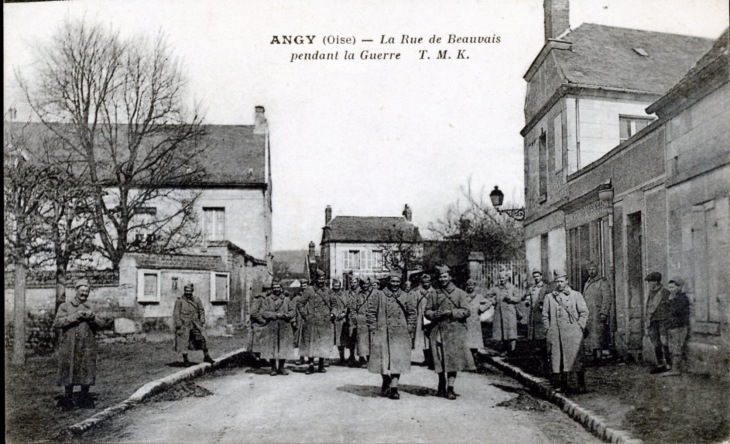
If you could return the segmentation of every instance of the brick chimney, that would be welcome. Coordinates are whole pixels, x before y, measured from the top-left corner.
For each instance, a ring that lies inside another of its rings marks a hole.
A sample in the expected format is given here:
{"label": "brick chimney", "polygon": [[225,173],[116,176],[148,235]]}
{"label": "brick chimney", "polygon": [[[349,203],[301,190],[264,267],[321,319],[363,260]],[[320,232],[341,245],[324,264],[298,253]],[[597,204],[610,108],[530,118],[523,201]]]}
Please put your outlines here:
{"label": "brick chimney", "polygon": [[325,223],[326,225],[329,224],[332,219],[332,209],[330,205],[328,205],[325,210]]}
{"label": "brick chimney", "polygon": [[556,39],[564,33],[569,30],[570,26],[569,19],[569,0],[544,0],[544,19],[545,39],[546,43],[548,39]]}
{"label": "brick chimney", "polygon": [[268,123],[265,114],[265,110],[263,106],[255,106],[255,117],[254,130],[254,134],[268,134]]}
{"label": "brick chimney", "polygon": [[315,243],[312,241],[310,241],[309,246],[308,245],[309,249],[308,254],[310,258],[311,259],[315,257]]}
{"label": "brick chimney", "polygon": [[408,222],[411,222],[412,220],[412,211],[408,204],[405,204],[405,206],[402,214]]}

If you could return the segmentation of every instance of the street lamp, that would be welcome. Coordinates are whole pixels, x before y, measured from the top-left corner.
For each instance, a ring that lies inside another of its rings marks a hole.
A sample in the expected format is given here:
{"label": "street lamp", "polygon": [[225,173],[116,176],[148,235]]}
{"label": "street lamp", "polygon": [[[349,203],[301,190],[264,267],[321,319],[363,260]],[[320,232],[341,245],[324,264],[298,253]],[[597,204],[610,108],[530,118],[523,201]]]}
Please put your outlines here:
{"label": "street lamp", "polygon": [[504,195],[502,191],[496,185],[489,195],[491,201],[494,207],[498,212],[500,214],[505,214],[510,217],[518,221],[523,221],[525,218],[525,211],[524,207],[520,208],[510,209],[505,209],[503,210],[499,208],[502,204],[504,199]]}

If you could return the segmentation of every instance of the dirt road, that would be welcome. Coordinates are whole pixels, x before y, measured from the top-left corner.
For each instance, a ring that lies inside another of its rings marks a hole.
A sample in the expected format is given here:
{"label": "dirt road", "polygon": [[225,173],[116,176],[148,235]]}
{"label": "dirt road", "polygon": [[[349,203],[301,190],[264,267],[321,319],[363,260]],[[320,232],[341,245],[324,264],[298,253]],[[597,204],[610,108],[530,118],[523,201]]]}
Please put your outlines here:
{"label": "dirt road", "polygon": [[272,377],[267,374],[258,374],[242,369],[230,370],[196,381],[198,385],[212,392],[210,396],[144,404],[87,436],[85,442],[222,443],[269,442],[303,443],[318,442],[431,442],[436,443],[477,442],[500,443],[596,443],[600,442],[552,405],[532,398],[518,384],[502,375],[488,370],[487,374],[461,373],[455,391],[461,395],[455,402],[434,396],[437,379],[434,373],[422,367],[416,367],[401,380],[401,400],[395,401],[379,396],[380,376],[362,370],[331,366],[326,374],[305,375],[301,373]]}

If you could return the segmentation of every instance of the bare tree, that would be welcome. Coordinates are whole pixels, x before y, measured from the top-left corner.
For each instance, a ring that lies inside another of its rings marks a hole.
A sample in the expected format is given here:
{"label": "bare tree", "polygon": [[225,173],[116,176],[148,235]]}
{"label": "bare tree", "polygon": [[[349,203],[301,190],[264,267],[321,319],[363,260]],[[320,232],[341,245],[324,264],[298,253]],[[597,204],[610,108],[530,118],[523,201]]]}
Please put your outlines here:
{"label": "bare tree", "polygon": [[124,253],[132,251],[174,252],[195,245],[200,237],[194,205],[198,195],[193,189],[203,176],[204,171],[199,160],[204,148],[205,129],[196,104],[190,111],[184,104],[186,83],[180,62],[174,57],[162,33],[151,39],[136,37],[124,40],[117,32],[98,24],[67,20],[47,44],[38,48],[36,70],[28,82],[16,71],[16,76],[30,106],[47,129],[56,136],[69,156],[84,161],[83,172],[76,171],[77,177],[86,181],[91,188],[93,199],[92,213],[101,252],[116,269]]}
{"label": "bare tree", "polygon": [[388,229],[383,237],[384,241],[379,244],[378,248],[382,250],[383,260],[383,265],[390,270],[397,270],[401,272],[401,278],[404,282],[408,277],[408,272],[419,270],[422,264],[423,248],[417,228],[413,227],[411,231],[403,229],[393,228]]}
{"label": "bare tree", "polygon": [[46,249],[47,227],[44,223],[44,200],[51,188],[48,178],[50,171],[39,166],[29,159],[28,138],[22,127],[13,126],[6,123],[4,134],[4,258],[6,269],[14,270],[14,337],[12,363],[16,365],[23,365],[25,361],[25,322],[26,318],[25,301],[26,276],[31,260]]}

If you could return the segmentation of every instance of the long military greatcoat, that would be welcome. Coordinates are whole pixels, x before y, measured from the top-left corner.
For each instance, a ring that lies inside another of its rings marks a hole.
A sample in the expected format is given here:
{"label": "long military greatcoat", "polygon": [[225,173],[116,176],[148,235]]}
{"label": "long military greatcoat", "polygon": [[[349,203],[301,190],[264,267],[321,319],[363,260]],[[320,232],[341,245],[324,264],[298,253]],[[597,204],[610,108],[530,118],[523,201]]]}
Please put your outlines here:
{"label": "long military greatcoat", "polygon": [[198,297],[193,295],[191,298],[184,296],[179,297],[175,303],[173,313],[173,321],[175,329],[175,334],[174,349],[178,352],[185,353],[189,350],[193,350],[200,349],[199,344],[191,339],[190,334],[191,330],[195,329],[202,334],[205,323],[205,312],[204,307],[201,301]]}
{"label": "long military greatcoat", "polygon": [[583,337],[583,333],[589,318],[589,312],[583,296],[578,292],[567,287],[563,292],[554,291],[546,295],[543,305],[543,325],[546,330],[548,353],[550,360],[552,373],[578,371],[582,369],[581,357]]}
{"label": "long military greatcoat", "polygon": [[334,344],[333,338],[334,332],[331,317],[336,302],[330,290],[326,287],[308,287],[303,293],[297,303],[297,308],[300,312],[304,322],[299,352],[301,356],[327,358],[331,357]]}
{"label": "long military greatcoat", "polygon": [[[434,363],[434,369],[437,373],[476,369],[471,352],[467,346],[467,319],[471,314],[466,294],[451,282],[444,288],[439,288],[429,296],[425,309],[425,317],[433,323],[430,332],[431,347]],[[433,314],[437,311],[445,311],[451,310],[451,316],[435,319]]]}
{"label": "long military greatcoat", "polygon": [[528,339],[533,340],[542,340],[546,338],[545,329],[542,320],[542,313],[545,296],[550,293],[550,286],[543,281],[539,284],[531,286],[526,296],[529,303],[529,307],[527,323],[528,329]]}
{"label": "long military greatcoat", "polygon": [[368,300],[367,316],[367,326],[372,332],[371,352],[367,370],[373,373],[386,374],[400,374],[409,372],[411,367],[411,358],[412,334],[415,330],[417,313],[417,308],[413,296],[400,290],[393,292],[386,287],[384,290],[374,292]]}
{"label": "long military greatcoat", "polygon": [[[251,310],[251,318],[254,334],[252,352],[259,353],[262,359],[294,359],[294,336],[290,322],[295,319],[296,312],[292,302],[282,294],[278,297],[272,293],[265,296],[260,296],[254,299]],[[278,319],[277,315],[285,317]]]}
{"label": "long military greatcoat", "polygon": [[466,298],[469,304],[470,315],[467,319],[467,347],[470,349],[478,349],[484,347],[484,343],[481,326],[480,317],[481,312],[485,311],[491,305],[491,301],[487,299],[484,295],[476,291],[471,294],[467,293]]}
{"label": "long military greatcoat", "polygon": [[427,332],[431,327],[428,325],[424,325],[424,319],[426,305],[430,295],[435,294],[435,290],[433,286],[426,289],[422,287],[418,287],[413,293],[417,301],[418,312],[417,321],[414,344],[413,347],[417,350],[426,350],[430,348],[429,338]]}
{"label": "long military greatcoat", "polygon": [[493,335],[492,339],[497,341],[517,339],[517,319],[516,304],[520,303],[521,297],[516,288],[508,282],[503,286],[498,285],[491,290],[495,306],[495,312],[493,322]]}
{"label": "long military greatcoat", "polygon": [[350,321],[356,341],[356,352],[358,356],[366,356],[370,355],[371,334],[367,324],[367,306],[369,299],[377,294],[378,290],[367,290],[361,289],[351,301],[350,314]]}
{"label": "long military greatcoat", "polygon": [[348,302],[349,298],[349,293],[342,290],[338,291],[339,292],[332,291],[332,295],[334,300],[333,311],[336,317],[333,327],[333,344],[339,347],[347,345],[343,343],[343,333],[346,340],[347,332],[344,328],[347,322],[347,314],[349,306]]}
{"label": "long military greatcoat", "polygon": [[590,318],[586,328],[587,335],[584,341],[584,346],[589,350],[599,349],[604,348],[605,342],[605,330],[608,326],[601,321],[601,315],[609,316],[611,304],[611,291],[609,283],[605,277],[597,277],[591,278],[585,283],[583,294],[589,312],[593,314]]}
{"label": "long military greatcoat", "polygon": [[65,302],[60,305],[53,324],[53,328],[62,330],[57,350],[58,372],[58,385],[95,385],[97,354],[97,345],[94,332],[106,325],[106,319],[95,317],[91,320],[78,320],[78,313],[82,311],[92,311],[88,303],[81,303],[75,298],[69,302]]}

